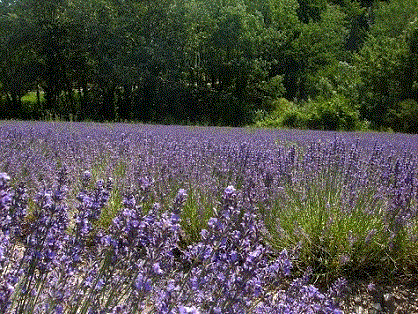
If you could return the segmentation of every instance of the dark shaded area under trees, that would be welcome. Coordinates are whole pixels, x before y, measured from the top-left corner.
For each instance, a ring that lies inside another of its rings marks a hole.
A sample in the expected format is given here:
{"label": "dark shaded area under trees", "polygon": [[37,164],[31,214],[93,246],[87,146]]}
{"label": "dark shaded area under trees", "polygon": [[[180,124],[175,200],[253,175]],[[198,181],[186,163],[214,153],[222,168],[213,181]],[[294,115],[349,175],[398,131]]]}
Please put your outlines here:
{"label": "dark shaded area under trees", "polygon": [[[160,0],[0,0],[0,118],[43,119],[53,116],[62,119],[108,121],[136,121],[162,123],[189,123],[239,126],[258,121],[274,120],[280,126],[326,129],[355,129],[366,120],[370,128],[418,133],[418,0]],[[30,91],[35,98],[28,102],[21,99]]]}

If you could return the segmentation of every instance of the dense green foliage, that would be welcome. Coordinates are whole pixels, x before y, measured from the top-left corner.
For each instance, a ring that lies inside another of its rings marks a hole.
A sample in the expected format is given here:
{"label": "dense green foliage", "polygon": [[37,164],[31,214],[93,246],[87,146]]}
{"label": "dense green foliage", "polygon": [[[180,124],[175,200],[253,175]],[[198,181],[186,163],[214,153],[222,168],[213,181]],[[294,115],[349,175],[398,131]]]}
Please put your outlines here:
{"label": "dense green foliage", "polygon": [[[365,125],[378,129],[391,129],[404,132],[418,132],[413,118],[418,109],[418,0],[268,0],[164,0],[160,1],[108,0],[0,0],[0,92],[1,118],[35,119],[53,117],[75,120],[137,121],[163,123],[192,123],[218,125],[243,125],[257,121],[261,125],[326,129],[357,129]],[[276,103],[282,98],[292,103],[284,115],[278,115]]]}

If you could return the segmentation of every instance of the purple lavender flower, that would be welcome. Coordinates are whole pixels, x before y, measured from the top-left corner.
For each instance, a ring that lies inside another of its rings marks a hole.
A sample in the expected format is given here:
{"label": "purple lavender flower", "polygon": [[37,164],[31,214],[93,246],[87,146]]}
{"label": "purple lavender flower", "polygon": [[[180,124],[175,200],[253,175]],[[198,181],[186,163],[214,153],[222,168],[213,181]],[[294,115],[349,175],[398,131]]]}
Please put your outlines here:
{"label": "purple lavender flower", "polygon": [[[286,206],[286,188],[301,194],[301,207],[309,203],[307,183],[316,180],[322,188],[321,176],[334,180],[341,192],[340,199],[323,203],[323,210],[337,210],[341,201],[341,215],[363,210],[370,215],[383,215],[386,229],[383,237],[389,244],[385,253],[394,254],[400,237],[409,230],[409,226],[417,214],[417,159],[412,153],[418,148],[416,137],[394,134],[388,135],[258,130],[249,135],[246,129],[231,129],[226,132],[217,129],[138,125],[100,125],[45,123],[8,122],[0,127],[0,141],[5,149],[0,152],[0,167],[17,181],[24,180],[28,184],[9,187],[10,177],[0,172],[0,275],[0,298],[7,301],[13,288],[18,299],[7,311],[31,312],[30,306],[16,310],[17,303],[28,304],[38,299],[32,311],[66,313],[76,302],[85,302],[85,311],[93,313],[107,312],[120,313],[142,312],[177,313],[181,312],[244,313],[252,306],[255,313],[338,313],[337,300],[342,289],[341,281],[335,284],[336,293],[322,293],[308,282],[308,276],[295,281],[291,288],[283,291],[274,290],[291,271],[294,257],[292,247],[277,251],[267,246],[263,218],[270,217],[277,228],[277,222],[269,211],[276,200]],[[166,197],[180,186],[197,186],[208,200],[210,212],[214,206],[218,212],[201,232],[201,240],[186,247],[179,242],[181,209],[187,198],[187,191],[179,191],[174,201]],[[103,208],[109,199],[113,182],[98,181],[91,189],[92,174],[83,169],[94,169],[97,165],[105,176],[118,175],[115,183],[124,196],[122,207],[108,231],[97,224]],[[362,242],[371,246],[382,231],[372,227],[360,236],[354,233],[348,237],[354,247]],[[65,195],[76,186],[76,173],[82,173],[77,209]],[[34,285],[27,283],[21,293],[16,284],[27,280],[45,280],[45,289],[33,297]],[[40,191],[27,215],[28,191]],[[57,184],[53,184],[56,164],[63,164]],[[11,245],[23,246],[21,256],[12,254]],[[77,212],[70,222],[65,213],[68,209]],[[107,293],[116,296],[109,303],[104,302]],[[121,176],[117,174],[118,165],[126,165]],[[77,284],[77,278],[86,278],[84,283]],[[335,222],[328,219],[329,227]],[[38,276],[41,269],[46,275]]]}
{"label": "purple lavender flower", "polygon": [[7,235],[10,231],[10,225],[12,221],[10,214],[10,208],[12,204],[13,197],[11,193],[10,189],[8,185],[10,178],[6,173],[0,173],[0,230]]}
{"label": "purple lavender flower", "polygon": [[178,309],[178,313],[181,314],[200,314],[199,310],[198,310],[195,308],[191,307],[179,306]]}
{"label": "purple lavender flower", "polygon": [[164,273],[164,271],[160,268],[160,264],[157,262],[158,263],[154,263],[152,268],[153,268],[154,273],[158,275],[160,275]]}
{"label": "purple lavender flower", "polygon": [[84,189],[77,195],[77,199],[80,203],[78,206],[78,212],[75,218],[77,238],[81,240],[86,238],[88,234],[92,231],[93,227],[93,222],[98,220],[100,216],[102,208],[106,205],[110,197],[110,192],[112,188],[112,180],[110,177],[105,187],[103,180],[97,180],[95,189],[91,191],[87,191]]}
{"label": "purple lavender flower", "polygon": [[174,214],[178,215],[180,212],[181,208],[184,204],[186,202],[187,196],[186,190],[183,189],[179,189],[175,198],[172,211],[173,211]]}
{"label": "purple lavender flower", "polygon": [[83,172],[81,179],[82,184],[83,188],[86,188],[90,182],[92,177],[92,175],[90,171],[87,170]]}
{"label": "purple lavender flower", "polygon": [[11,304],[11,297],[15,289],[11,279],[9,274],[9,276],[3,276],[0,280],[0,310],[2,313],[6,313],[6,311],[9,307]]}
{"label": "purple lavender flower", "polygon": [[10,178],[7,174],[7,173],[0,172],[0,188],[3,189],[7,188],[8,184],[9,180],[10,182]]}
{"label": "purple lavender flower", "polygon": [[58,253],[63,249],[65,235],[69,222],[66,205],[63,201],[65,196],[65,171],[61,171],[59,175],[58,184],[55,190],[45,189],[38,193],[35,199],[40,209],[34,212],[35,220],[33,229],[26,239],[28,254],[25,258],[31,263],[36,263],[38,268],[44,271],[50,271],[56,265]]}
{"label": "purple lavender flower", "polygon": [[[201,243],[189,247],[186,253],[191,260],[199,260],[205,266],[204,270],[197,268],[192,269],[189,283],[190,289],[197,293],[197,301],[205,310],[215,312],[219,309],[226,313],[239,313],[249,306],[253,300],[264,293],[267,286],[278,280],[283,274],[288,272],[291,266],[286,252],[282,252],[279,259],[274,262],[270,261],[269,255],[272,251],[260,243],[261,236],[260,231],[262,227],[260,222],[251,208],[242,209],[234,207],[237,195],[234,186],[229,186],[224,193],[224,206],[217,218],[211,218],[208,223],[208,229],[202,231],[202,239]],[[207,296],[212,296],[209,300]]]}

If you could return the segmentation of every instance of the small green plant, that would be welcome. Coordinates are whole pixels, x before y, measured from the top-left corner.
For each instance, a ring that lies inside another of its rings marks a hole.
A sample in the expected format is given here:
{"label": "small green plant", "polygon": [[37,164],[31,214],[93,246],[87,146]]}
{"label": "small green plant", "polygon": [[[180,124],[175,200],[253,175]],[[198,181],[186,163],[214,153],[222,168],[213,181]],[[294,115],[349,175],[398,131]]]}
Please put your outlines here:
{"label": "small green plant", "polygon": [[403,230],[402,237],[398,240],[400,240],[400,247],[403,249],[400,255],[400,259],[399,263],[403,266],[402,272],[403,270],[405,274],[418,274],[418,222],[416,218],[415,222],[408,226]]}
{"label": "small green plant", "polygon": [[107,229],[112,223],[113,219],[117,216],[119,212],[123,207],[122,199],[122,195],[120,191],[116,188],[113,188],[110,194],[110,197],[108,203],[105,207],[103,207],[99,220],[97,221],[97,225],[105,229]]}
{"label": "small green plant", "polygon": [[201,240],[200,235],[201,230],[207,228],[207,223],[210,218],[214,216],[214,207],[216,207],[211,197],[206,194],[201,190],[197,187],[192,187],[191,185],[187,192],[188,196],[181,213],[181,222],[182,228],[185,233],[184,244],[196,243]]}

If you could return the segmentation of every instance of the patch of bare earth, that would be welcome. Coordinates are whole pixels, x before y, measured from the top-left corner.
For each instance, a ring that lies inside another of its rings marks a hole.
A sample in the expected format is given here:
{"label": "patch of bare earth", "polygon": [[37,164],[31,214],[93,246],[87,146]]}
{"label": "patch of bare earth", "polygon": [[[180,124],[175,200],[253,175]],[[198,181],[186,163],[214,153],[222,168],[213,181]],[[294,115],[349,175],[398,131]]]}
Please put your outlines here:
{"label": "patch of bare earth", "polygon": [[370,282],[358,281],[349,283],[347,293],[341,303],[341,308],[345,314],[353,313],[356,314],[418,314],[418,280],[404,280],[401,278],[397,278],[389,282],[379,282],[369,286]]}

